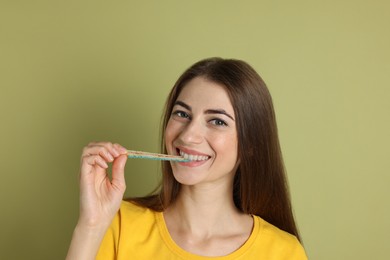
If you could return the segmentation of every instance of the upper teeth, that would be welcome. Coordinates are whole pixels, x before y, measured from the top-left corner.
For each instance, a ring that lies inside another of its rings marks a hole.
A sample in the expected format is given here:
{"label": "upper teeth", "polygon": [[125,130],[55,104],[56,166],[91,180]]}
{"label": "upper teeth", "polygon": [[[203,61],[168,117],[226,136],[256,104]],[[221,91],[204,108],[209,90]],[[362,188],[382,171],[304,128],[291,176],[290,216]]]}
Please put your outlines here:
{"label": "upper teeth", "polygon": [[185,153],[182,151],[180,151],[180,155],[186,159],[187,159],[191,161],[201,161],[206,160],[210,157],[207,156],[199,155],[194,155]]}

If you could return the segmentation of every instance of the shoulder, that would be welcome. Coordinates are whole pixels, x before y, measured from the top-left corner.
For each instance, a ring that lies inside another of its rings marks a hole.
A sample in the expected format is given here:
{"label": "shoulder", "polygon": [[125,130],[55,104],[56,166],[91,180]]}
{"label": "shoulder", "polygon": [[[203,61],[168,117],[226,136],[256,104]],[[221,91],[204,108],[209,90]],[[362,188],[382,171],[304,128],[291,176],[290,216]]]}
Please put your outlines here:
{"label": "shoulder", "polygon": [[133,202],[129,201],[122,201],[119,211],[120,212],[124,214],[126,214],[137,215],[146,213],[149,209],[138,205]]}
{"label": "shoulder", "polygon": [[147,208],[140,206],[128,201],[122,201],[120,208],[107,231],[102,242],[96,259],[117,259],[119,255],[125,254],[130,255],[134,254],[136,245],[140,245],[142,241],[146,241],[151,232],[155,229],[155,212]]}
{"label": "shoulder", "polygon": [[287,232],[282,230],[259,217],[258,216],[254,216],[255,221],[258,223],[258,232],[257,237],[258,245],[264,250],[268,251],[270,257],[276,255],[280,258],[277,259],[285,259],[282,257],[289,257],[286,259],[307,259],[305,252],[303,247],[297,238],[293,235]]}
{"label": "shoulder", "polygon": [[135,224],[139,221],[153,221],[155,218],[155,211],[152,210],[148,208],[140,206],[130,201],[122,201],[120,208],[118,212],[118,216],[120,219],[122,223],[128,223],[127,220],[131,220],[131,223]]}
{"label": "shoulder", "polygon": [[295,243],[295,241],[298,241],[295,236],[287,232],[282,230],[270,223],[261,218],[262,217],[255,216],[255,217],[259,223],[259,228],[262,236],[268,239],[272,240],[276,240],[282,243],[287,243],[287,244],[291,243]]}
{"label": "shoulder", "polygon": [[112,221],[107,233],[111,233],[115,236],[118,237],[121,232],[125,229],[132,229],[138,227],[146,227],[147,222],[151,225],[155,222],[155,212],[147,208],[138,205],[132,202],[128,201],[122,201],[120,208]]}

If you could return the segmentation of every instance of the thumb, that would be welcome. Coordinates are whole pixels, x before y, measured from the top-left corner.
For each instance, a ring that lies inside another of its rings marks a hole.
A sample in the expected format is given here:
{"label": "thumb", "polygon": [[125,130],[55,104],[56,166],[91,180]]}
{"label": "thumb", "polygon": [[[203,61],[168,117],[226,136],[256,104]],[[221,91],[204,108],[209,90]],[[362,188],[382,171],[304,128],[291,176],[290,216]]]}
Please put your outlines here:
{"label": "thumb", "polygon": [[127,160],[127,155],[121,155],[115,159],[112,166],[112,184],[116,186],[117,187],[123,187],[123,189],[126,187],[124,175],[124,170]]}

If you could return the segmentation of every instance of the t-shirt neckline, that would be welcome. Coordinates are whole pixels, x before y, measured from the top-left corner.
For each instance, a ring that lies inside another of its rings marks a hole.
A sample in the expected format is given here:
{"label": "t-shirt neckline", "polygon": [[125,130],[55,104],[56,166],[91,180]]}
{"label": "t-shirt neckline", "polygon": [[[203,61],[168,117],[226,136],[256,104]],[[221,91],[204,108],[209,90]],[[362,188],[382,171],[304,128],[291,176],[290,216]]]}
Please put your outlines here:
{"label": "t-shirt neckline", "polygon": [[260,227],[260,222],[257,216],[252,215],[253,221],[253,227],[251,233],[248,238],[242,246],[233,252],[229,254],[224,256],[210,257],[197,255],[189,252],[183,249],[179,246],[176,243],[172,238],[169,232],[162,212],[155,212],[156,221],[161,235],[163,240],[169,249],[177,255],[183,258],[196,260],[207,259],[223,260],[234,259],[244,254],[252,246],[258,235]]}

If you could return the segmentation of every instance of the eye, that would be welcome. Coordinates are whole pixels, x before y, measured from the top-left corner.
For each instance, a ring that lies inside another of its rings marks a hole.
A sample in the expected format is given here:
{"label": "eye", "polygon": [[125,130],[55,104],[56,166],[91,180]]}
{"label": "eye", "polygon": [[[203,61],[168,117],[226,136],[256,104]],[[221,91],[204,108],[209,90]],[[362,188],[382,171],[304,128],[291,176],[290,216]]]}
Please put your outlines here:
{"label": "eye", "polygon": [[186,112],[179,110],[177,110],[173,112],[172,115],[175,116],[182,118],[190,118],[190,117]]}
{"label": "eye", "polygon": [[223,120],[217,118],[215,119],[210,120],[211,123],[217,126],[228,126],[226,122]]}

